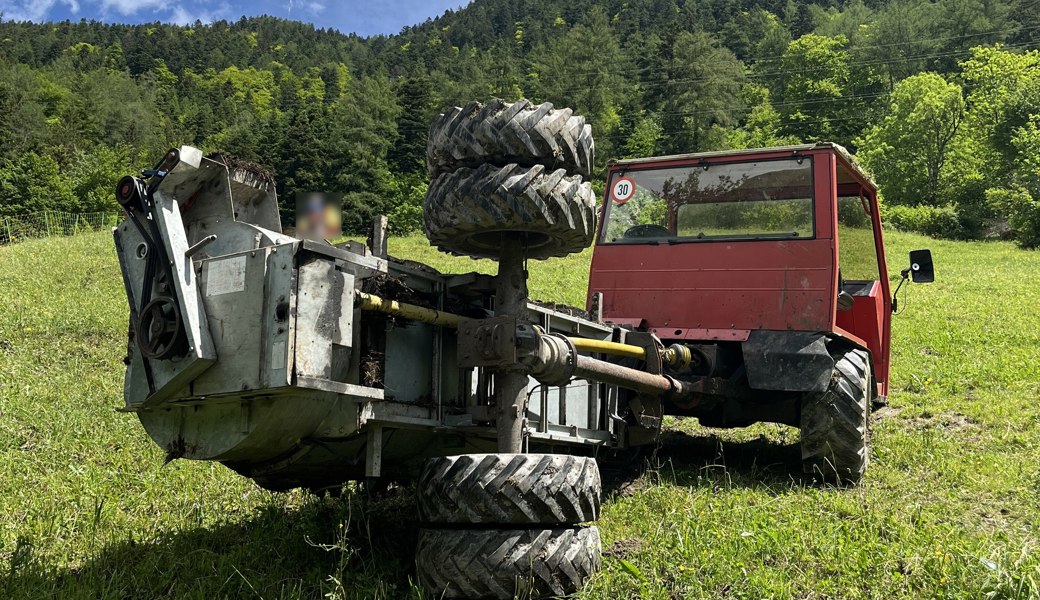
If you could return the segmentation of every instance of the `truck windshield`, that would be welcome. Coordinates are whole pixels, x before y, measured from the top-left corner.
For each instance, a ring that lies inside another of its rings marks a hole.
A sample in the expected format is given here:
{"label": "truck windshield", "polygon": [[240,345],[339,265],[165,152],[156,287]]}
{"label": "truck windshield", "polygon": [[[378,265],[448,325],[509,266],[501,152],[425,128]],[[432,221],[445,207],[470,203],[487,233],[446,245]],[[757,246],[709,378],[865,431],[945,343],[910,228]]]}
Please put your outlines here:
{"label": "truck windshield", "polygon": [[813,238],[812,163],[810,156],[789,159],[717,164],[704,163],[679,167],[618,170],[613,172],[607,187],[608,205],[599,243],[648,243],[723,240],[739,240]]}

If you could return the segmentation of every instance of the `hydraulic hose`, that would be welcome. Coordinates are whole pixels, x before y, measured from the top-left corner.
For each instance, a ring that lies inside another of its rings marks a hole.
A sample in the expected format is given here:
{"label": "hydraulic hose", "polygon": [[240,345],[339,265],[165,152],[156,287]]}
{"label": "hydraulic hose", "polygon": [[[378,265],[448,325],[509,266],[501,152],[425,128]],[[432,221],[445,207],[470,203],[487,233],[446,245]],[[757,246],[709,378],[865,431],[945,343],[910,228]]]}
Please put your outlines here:
{"label": "hydraulic hose", "polygon": [[598,353],[635,359],[644,360],[646,356],[645,349],[641,347],[614,342],[584,338],[568,337],[570,341],[579,352]]}
{"label": "hydraulic hose", "polygon": [[[461,317],[455,314],[383,298],[364,292],[356,292],[356,305],[362,310],[383,313],[426,324],[451,328],[458,328]],[[646,349],[639,346],[588,338],[568,337],[567,339],[578,353],[596,353],[641,360],[646,360]],[[666,364],[673,366],[688,365],[690,360],[690,350],[680,345],[673,345],[662,352],[662,358]]]}
{"label": "hydraulic hose", "polygon": [[[616,385],[650,395],[680,397],[686,393],[683,383],[666,375],[658,375],[581,355],[577,352],[598,353],[645,360],[646,349],[636,346],[593,339],[538,334],[538,344],[520,361],[526,365],[529,374],[545,384],[563,385],[573,377]],[[363,292],[356,292],[356,304],[359,309],[387,314],[442,327],[457,328],[462,317],[454,314],[386,299]],[[689,349],[677,344],[664,351],[662,356],[669,365],[689,361]]]}
{"label": "hydraulic hose", "polygon": [[[614,342],[583,338],[567,337],[577,352],[598,353],[641,360],[646,360],[646,349],[642,347]],[[664,363],[672,367],[681,368],[688,366],[692,359],[692,354],[689,348],[680,344],[674,344],[662,352],[661,357]]]}
{"label": "hydraulic hose", "polygon": [[356,292],[356,306],[362,310],[382,313],[428,324],[451,328],[457,328],[462,317],[454,314],[387,299],[363,292]]}

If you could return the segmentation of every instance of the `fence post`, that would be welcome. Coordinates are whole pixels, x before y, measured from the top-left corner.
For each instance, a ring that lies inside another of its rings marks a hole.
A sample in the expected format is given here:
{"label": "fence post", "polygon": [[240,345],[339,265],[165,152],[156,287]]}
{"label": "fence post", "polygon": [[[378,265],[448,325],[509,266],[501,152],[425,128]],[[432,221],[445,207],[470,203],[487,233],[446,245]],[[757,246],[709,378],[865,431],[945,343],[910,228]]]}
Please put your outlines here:
{"label": "fence post", "polygon": [[6,217],[3,219],[5,227],[7,231],[7,244],[13,243],[13,236],[11,230],[10,220]]}
{"label": "fence post", "polygon": [[46,236],[48,237],[52,236],[51,235],[49,220],[48,213],[49,212],[45,211],[43,213],[45,225]]}

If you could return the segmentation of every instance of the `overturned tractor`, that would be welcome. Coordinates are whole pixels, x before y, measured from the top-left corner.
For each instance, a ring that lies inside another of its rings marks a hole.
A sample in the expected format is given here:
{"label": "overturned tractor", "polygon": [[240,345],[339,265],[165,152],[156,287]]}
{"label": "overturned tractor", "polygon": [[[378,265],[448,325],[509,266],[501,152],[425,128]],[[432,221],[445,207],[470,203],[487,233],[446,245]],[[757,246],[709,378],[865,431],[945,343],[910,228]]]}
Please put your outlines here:
{"label": "overturned tractor", "polygon": [[[431,182],[425,204],[425,231],[432,244],[450,253],[498,260],[498,275],[451,275],[387,256],[384,232],[376,227],[368,245],[317,243],[282,234],[272,178],[255,166],[185,148],[170,151],[154,168],[119,182],[116,195],[128,218],[113,231],[130,307],[125,403],[170,458],[218,461],[269,489],[323,489],[366,478],[415,479],[424,526],[416,559],[419,579],[436,597],[542,597],[572,594],[600,565],[599,514],[601,485],[594,458],[598,451],[656,443],[665,414],[696,416],[717,427],[771,421],[801,426],[806,469],[827,481],[858,480],[867,465],[869,403],[886,395],[890,302],[874,185],[837,146],[825,145],[620,162],[611,165],[606,200],[600,210],[587,178],[593,170],[592,128],[567,108],[497,101],[449,110],[434,122],[427,151]],[[554,310],[529,301],[526,284],[526,261],[577,253],[596,241],[587,312]],[[836,241],[846,219],[872,253],[852,274]],[[930,260],[919,254],[913,274],[916,281],[930,278]]]}

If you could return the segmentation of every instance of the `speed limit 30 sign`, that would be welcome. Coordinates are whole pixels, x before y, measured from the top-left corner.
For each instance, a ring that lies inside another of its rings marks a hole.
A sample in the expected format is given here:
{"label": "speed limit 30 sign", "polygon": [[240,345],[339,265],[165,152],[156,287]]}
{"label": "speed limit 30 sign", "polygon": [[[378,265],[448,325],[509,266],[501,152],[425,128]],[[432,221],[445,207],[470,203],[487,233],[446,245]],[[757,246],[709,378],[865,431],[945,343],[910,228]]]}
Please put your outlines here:
{"label": "speed limit 30 sign", "polygon": [[624,204],[634,196],[636,188],[634,181],[627,177],[622,177],[615,181],[611,189],[611,197],[614,202],[620,204]]}

